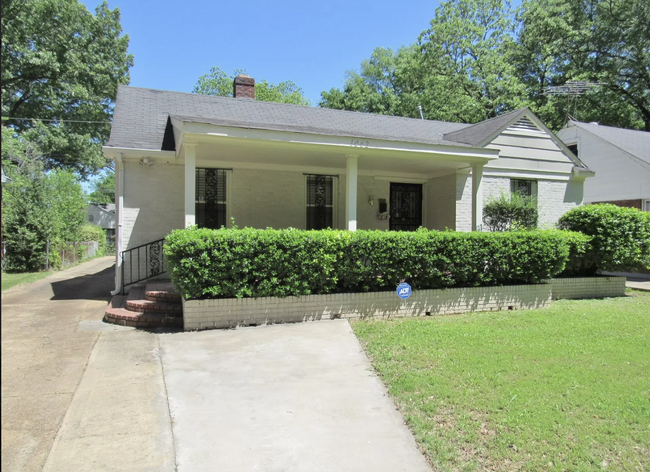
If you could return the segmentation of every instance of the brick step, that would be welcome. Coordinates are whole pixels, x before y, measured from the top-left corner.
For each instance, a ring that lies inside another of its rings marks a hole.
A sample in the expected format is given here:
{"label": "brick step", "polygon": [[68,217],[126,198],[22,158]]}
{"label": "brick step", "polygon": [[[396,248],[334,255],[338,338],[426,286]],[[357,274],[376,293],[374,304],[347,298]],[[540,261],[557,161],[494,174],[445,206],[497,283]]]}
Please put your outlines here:
{"label": "brick step", "polygon": [[169,302],[153,301],[146,299],[133,299],[126,301],[126,309],[131,311],[138,312],[151,313],[174,314],[178,316],[182,316],[182,305],[179,303]]}
{"label": "brick step", "polygon": [[181,302],[181,298],[173,286],[169,281],[155,281],[147,284],[144,291],[144,298],[147,300],[157,302]]}
{"label": "brick step", "polygon": [[182,313],[146,313],[142,311],[132,311],[127,309],[126,305],[129,300],[127,296],[115,296],[105,311],[104,322],[126,326],[131,326],[141,328],[183,328],[183,322]]}

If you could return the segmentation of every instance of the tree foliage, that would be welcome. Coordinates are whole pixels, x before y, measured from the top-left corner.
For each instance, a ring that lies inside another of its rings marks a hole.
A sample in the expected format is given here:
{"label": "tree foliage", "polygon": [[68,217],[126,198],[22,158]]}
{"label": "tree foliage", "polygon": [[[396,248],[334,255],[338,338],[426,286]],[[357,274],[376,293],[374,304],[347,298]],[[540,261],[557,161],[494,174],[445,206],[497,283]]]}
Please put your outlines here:
{"label": "tree foliage", "polygon": [[46,265],[46,255],[49,240],[52,255],[49,266],[55,265],[54,249],[59,243],[75,241],[79,229],[85,221],[85,210],[87,203],[77,177],[69,171],[59,170],[45,172],[41,161],[34,161],[20,166],[4,168],[11,180],[3,189],[3,201],[4,221],[3,236],[5,236],[7,269],[11,271],[36,271],[44,269]]}
{"label": "tree foliage", "polygon": [[115,173],[109,170],[106,174],[97,179],[93,180],[91,183],[91,192],[89,196],[89,201],[93,203],[98,203],[102,204],[115,203]]}
{"label": "tree foliage", "polygon": [[320,106],[330,108],[389,115],[413,117],[419,117],[418,103],[418,81],[414,79],[413,75],[418,72],[416,63],[414,69],[414,62],[418,60],[416,46],[400,48],[396,53],[390,48],[376,48],[369,59],[363,61],[359,72],[353,71],[348,71],[343,91],[334,87],[328,91],[322,92]]}
{"label": "tree foliage", "polygon": [[97,7],[94,16],[77,0],[2,0],[2,106],[3,124],[10,126],[26,140],[34,143],[40,148],[45,169],[66,168],[85,176],[108,165],[100,146],[108,137],[113,104],[118,85],[129,83],[129,69],[133,64],[133,57],[127,52],[129,37],[122,34],[119,9],[110,10],[106,1]]}
{"label": "tree foliage", "polygon": [[[255,99],[259,101],[295,104],[309,106],[311,105],[310,101],[305,98],[303,90],[292,81],[284,81],[277,84],[272,84],[265,80],[256,81],[255,88]],[[202,75],[193,89],[193,93],[229,97],[233,97],[233,81],[236,76],[246,72],[241,69],[235,69],[232,75],[227,75],[223,70],[218,67],[212,67],[209,73]]]}
{"label": "tree foliage", "polygon": [[[475,123],[528,105],[553,129],[561,128],[570,114],[580,121],[597,121],[606,125],[650,131],[650,2],[642,0],[526,0],[515,11],[506,0],[447,0],[440,3],[428,29],[423,31],[415,43],[394,53],[391,49],[377,48],[361,65],[360,70],[347,72],[344,87],[322,92],[320,106],[324,107],[402,116],[419,117],[418,105],[422,105],[426,119]],[[564,85],[567,81],[587,81],[600,85],[580,97],[554,96],[545,93],[548,86]]]}

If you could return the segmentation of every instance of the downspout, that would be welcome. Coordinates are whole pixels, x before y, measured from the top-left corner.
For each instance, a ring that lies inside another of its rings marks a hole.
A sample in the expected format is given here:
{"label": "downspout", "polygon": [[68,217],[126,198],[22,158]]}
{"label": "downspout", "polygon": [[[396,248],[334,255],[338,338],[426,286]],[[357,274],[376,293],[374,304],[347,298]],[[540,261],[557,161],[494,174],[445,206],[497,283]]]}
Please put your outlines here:
{"label": "downspout", "polygon": [[118,197],[116,203],[117,223],[116,246],[116,257],[115,290],[110,293],[113,296],[120,294],[122,291],[122,258],[121,258],[123,235],[123,215],[124,193],[124,166],[121,152],[116,153],[117,180],[116,178],[117,194]]}

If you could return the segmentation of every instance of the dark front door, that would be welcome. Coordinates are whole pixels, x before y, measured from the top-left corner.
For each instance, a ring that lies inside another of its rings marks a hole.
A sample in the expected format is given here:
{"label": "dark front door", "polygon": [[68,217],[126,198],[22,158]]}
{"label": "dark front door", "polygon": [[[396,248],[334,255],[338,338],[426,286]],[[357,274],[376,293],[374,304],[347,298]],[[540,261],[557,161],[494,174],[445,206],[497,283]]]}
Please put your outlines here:
{"label": "dark front door", "polygon": [[422,224],[422,184],[390,183],[390,212],[389,229],[392,231],[416,231]]}

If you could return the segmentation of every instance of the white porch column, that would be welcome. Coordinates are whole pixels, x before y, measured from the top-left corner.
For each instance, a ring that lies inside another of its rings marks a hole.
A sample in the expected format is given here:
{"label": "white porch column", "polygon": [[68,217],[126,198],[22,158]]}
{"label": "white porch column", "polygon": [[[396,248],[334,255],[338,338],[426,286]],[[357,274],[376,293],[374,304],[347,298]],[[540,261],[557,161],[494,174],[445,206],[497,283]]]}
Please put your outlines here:
{"label": "white porch column", "polygon": [[196,224],[195,211],[195,206],[196,198],[195,194],[196,170],[196,144],[185,144],[185,193],[184,197],[185,203],[185,228]]}
{"label": "white porch column", "polygon": [[472,231],[479,231],[482,227],[483,203],[483,192],[482,188],[483,170],[483,165],[474,165],[472,168]]}
{"label": "white porch column", "polygon": [[347,155],[346,192],[346,229],[352,231],[356,231],[357,227],[357,192],[358,170],[358,155]]}

